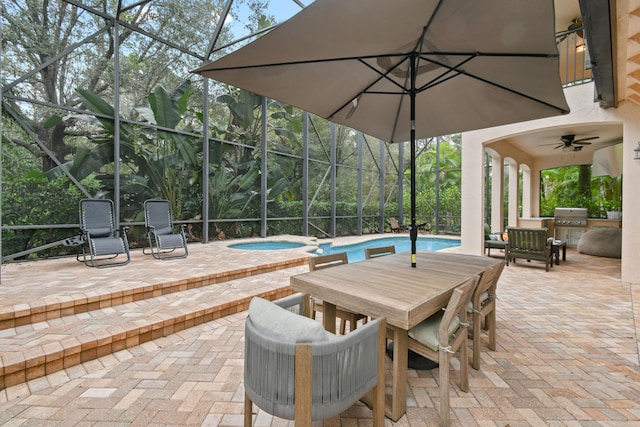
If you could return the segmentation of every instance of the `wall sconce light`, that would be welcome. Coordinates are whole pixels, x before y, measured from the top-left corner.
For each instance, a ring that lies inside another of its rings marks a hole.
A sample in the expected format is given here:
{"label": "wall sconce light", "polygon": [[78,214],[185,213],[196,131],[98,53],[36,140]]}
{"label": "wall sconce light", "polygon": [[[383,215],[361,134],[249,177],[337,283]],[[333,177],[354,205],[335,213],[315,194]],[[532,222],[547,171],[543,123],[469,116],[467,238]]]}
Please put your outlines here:
{"label": "wall sconce light", "polygon": [[640,160],[640,143],[639,141],[637,148],[634,149],[634,159],[636,160]]}

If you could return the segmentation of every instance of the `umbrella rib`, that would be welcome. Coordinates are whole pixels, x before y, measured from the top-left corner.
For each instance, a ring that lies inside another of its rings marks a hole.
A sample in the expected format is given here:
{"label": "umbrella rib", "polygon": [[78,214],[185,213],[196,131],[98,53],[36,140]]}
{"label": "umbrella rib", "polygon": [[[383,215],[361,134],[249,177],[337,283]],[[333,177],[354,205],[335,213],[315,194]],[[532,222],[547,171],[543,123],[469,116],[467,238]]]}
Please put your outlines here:
{"label": "umbrella rib", "polygon": [[[470,56],[461,62],[454,66],[450,66],[442,63],[438,61],[432,60],[428,58],[421,58],[430,63],[437,65],[446,69],[446,71],[442,73],[438,76],[433,79],[429,82],[417,89],[417,92],[421,92],[437,85],[445,82],[457,76],[463,72],[457,68],[462,66],[476,57],[474,54],[470,54]],[[452,75],[446,77],[449,73],[455,73]]]}
{"label": "umbrella rib", "polygon": [[[533,101],[550,107],[565,114],[569,112],[547,102],[524,93],[510,88],[466,71],[457,69],[472,59],[482,56],[525,56],[532,56],[530,55],[517,55],[483,54],[477,53],[454,67],[448,66],[439,62],[425,58],[423,59],[449,69],[449,71],[455,71],[458,73],[443,80],[438,81],[445,73],[437,78],[419,88],[418,92],[422,92],[447,81],[460,74],[464,75],[490,85],[523,97]],[[534,54],[533,57],[538,57],[542,55]],[[547,56],[553,57],[557,55],[544,55]]]}
{"label": "umbrella rib", "polygon": [[[395,54],[390,54],[382,55],[376,54],[360,56],[303,60],[268,63],[258,64],[240,65],[225,67],[216,67],[208,69],[206,64],[195,72],[218,71],[227,71],[247,69],[261,68],[282,66],[312,64],[330,62],[336,62],[357,60],[366,65],[373,70],[380,74],[381,73],[363,60],[369,59],[389,57],[408,57],[409,53],[399,53]],[[530,57],[534,58],[541,57],[550,57],[548,58],[558,57],[558,55],[552,54],[539,54],[489,53],[472,53],[450,52],[421,52],[421,55],[437,55],[460,56],[467,56],[471,55],[480,56],[497,56]],[[404,61],[401,61],[388,71],[380,76],[386,77],[389,73]],[[431,60],[430,61],[435,63],[435,61]]]}
{"label": "umbrella rib", "polygon": [[[282,66],[297,65],[313,64],[329,62],[336,62],[357,60],[364,63],[362,60],[386,57],[390,57],[407,56],[401,52],[397,54],[390,54],[382,55],[376,54],[361,56],[342,57],[326,58],[322,58],[303,60],[277,62],[257,64],[239,65],[224,67],[214,67],[208,69],[206,65],[195,71],[197,72],[218,71],[227,71],[248,69],[272,67]],[[208,65],[215,63],[214,61]]]}
{"label": "umbrella rib", "polygon": [[[543,57],[556,57],[557,55],[545,54],[485,53],[475,52],[471,53],[451,52],[422,52],[420,57],[424,60],[442,67],[448,70],[428,83],[419,88],[418,92],[426,90],[438,84],[445,82],[461,73],[471,77],[480,78],[458,69],[461,66],[472,59],[479,57],[530,57],[534,58]],[[379,77],[358,93],[330,114],[327,118],[331,118],[364,93],[398,95],[402,96],[408,92],[407,88],[403,86],[396,81],[387,77],[405,61],[405,60],[399,62],[391,68],[382,73],[377,69],[365,61],[365,59],[388,57],[408,57],[407,53],[398,53],[400,54],[378,55],[374,55],[357,57],[337,58],[321,60],[317,62],[328,62],[332,61],[357,60],[364,65],[379,75]],[[449,66],[437,61],[424,57],[424,55],[461,56],[468,57],[455,66]],[[372,87],[383,79],[400,88],[401,92],[372,91],[367,90]],[[302,64],[315,61],[301,61],[289,63],[292,64]],[[454,70],[457,74],[444,78],[444,76]],[[289,65],[288,64],[271,64],[274,65]],[[494,84],[488,80],[487,83]],[[353,109],[357,108],[357,104]]]}
{"label": "umbrella rib", "polygon": [[[358,61],[379,75],[379,77],[373,81],[362,90],[352,97],[346,102],[340,106],[327,117],[330,119],[336,114],[364,93],[369,93],[392,94],[402,95],[404,93],[386,92],[367,92],[367,90],[379,82],[380,80],[385,79],[395,85],[404,92],[406,89],[392,79],[388,78],[388,75],[401,64],[405,61],[404,60],[395,65],[384,73],[382,73],[377,69],[367,63],[364,59],[377,58],[384,57],[381,55],[376,56],[364,57],[355,57]],[[348,114],[353,114],[353,112],[357,107],[357,103]],[[383,55],[387,57],[404,56],[399,54],[397,55]]]}

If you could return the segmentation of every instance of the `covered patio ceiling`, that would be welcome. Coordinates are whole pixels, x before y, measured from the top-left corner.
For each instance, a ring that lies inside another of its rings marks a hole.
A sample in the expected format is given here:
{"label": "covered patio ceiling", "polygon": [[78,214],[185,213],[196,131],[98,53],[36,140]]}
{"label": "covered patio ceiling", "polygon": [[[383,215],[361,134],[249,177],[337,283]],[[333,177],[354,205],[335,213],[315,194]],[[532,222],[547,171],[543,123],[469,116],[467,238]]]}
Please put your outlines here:
{"label": "covered patio ceiling", "polygon": [[[622,142],[622,125],[613,123],[575,123],[577,124],[545,128],[509,137],[506,141],[527,155],[533,158],[562,157],[566,158],[571,156],[581,161],[598,149]],[[561,137],[567,135],[575,135],[575,140],[584,138],[597,137],[597,139],[589,140],[589,144],[567,149],[562,147]],[[583,156],[576,156],[579,152]]]}
{"label": "covered patio ceiling", "polygon": [[[580,164],[591,158],[593,151],[622,142],[622,125],[610,123],[577,123],[569,125],[542,128],[524,133],[511,135],[508,139],[501,141],[508,143],[531,158],[558,158],[558,163],[569,163]],[[592,2],[575,0],[555,0],[556,22],[556,32],[560,33],[567,30],[576,18],[582,17],[586,22],[591,21]],[[590,38],[592,43],[597,44],[601,52],[604,46],[615,46],[611,39],[616,37],[616,31],[612,33],[594,32]],[[563,149],[561,138],[566,135],[575,135],[576,140],[584,138],[599,137],[595,139],[589,140],[590,144],[581,146],[577,149],[567,148]],[[600,72],[600,76],[609,76],[611,81],[615,71],[624,73],[624,69],[614,70],[614,62],[599,60],[598,67],[607,72]],[[614,96],[613,87],[613,80],[611,84],[595,83],[599,86],[605,86],[612,92],[603,97],[609,99]],[[624,12],[613,9],[609,13]],[[581,10],[581,2],[586,10]],[[630,34],[635,30],[629,27]],[[601,2],[605,5],[610,2]],[[594,92],[594,103],[596,97]],[[601,106],[606,108],[607,104]],[[556,163],[552,161],[548,163]]]}

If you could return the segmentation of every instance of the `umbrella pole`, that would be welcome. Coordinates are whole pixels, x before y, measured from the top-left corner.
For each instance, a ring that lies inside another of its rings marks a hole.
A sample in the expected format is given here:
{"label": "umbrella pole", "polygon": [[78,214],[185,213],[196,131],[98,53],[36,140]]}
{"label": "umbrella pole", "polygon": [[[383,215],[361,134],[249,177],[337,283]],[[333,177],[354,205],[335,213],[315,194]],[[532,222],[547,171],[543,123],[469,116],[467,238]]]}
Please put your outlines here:
{"label": "umbrella pole", "polygon": [[415,122],[415,106],[416,90],[415,86],[417,53],[412,53],[410,60],[410,133],[410,169],[411,213],[410,235],[411,245],[411,267],[416,268],[416,246],[418,230],[417,231],[416,216],[416,173],[415,169],[416,165],[415,142],[416,137]]}

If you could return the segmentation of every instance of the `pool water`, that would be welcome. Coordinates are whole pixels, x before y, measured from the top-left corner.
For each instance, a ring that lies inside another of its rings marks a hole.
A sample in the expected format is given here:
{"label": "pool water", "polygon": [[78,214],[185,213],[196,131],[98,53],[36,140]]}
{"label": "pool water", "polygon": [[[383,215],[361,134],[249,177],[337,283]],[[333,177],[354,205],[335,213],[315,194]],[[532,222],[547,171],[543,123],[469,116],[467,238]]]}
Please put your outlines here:
{"label": "pool water", "polygon": [[[411,242],[409,237],[385,237],[355,244],[339,246],[333,246],[329,243],[325,244],[320,244],[315,253],[319,255],[323,255],[342,252],[347,252],[348,261],[351,263],[365,260],[365,249],[384,246],[395,246],[396,253],[403,252],[407,252],[411,250]],[[430,251],[437,251],[442,249],[460,246],[460,239],[449,239],[429,237],[418,237],[416,244],[417,250]]]}
{"label": "pool water", "polygon": [[266,241],[262,242],[258,241],[259,242],[250,242],[240,243],[229,245],[230,248],[248,250],[277,250],[299,248],[306,246],[304,243],[293,242],[283,241]]}

